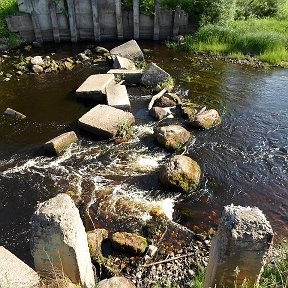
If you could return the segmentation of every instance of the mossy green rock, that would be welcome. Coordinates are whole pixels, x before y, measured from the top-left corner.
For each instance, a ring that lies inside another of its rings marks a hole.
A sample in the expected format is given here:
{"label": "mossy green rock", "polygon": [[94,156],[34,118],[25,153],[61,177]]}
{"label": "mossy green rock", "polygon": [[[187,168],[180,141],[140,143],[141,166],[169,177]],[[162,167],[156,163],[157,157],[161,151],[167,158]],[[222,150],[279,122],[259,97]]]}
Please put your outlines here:
{"label": "mossy green rock", "polygon": [[110,237],[111,242],[114,249],[122,252],[126,252],[130,254],[134,254],[138,255],[139,254],[143,254],[148,246],[147,239],[139,235],[133,233],[123,232],[115,232],[117,233],[113,233]]}
{"label": "mossy green rock", "polygon": [[197,162],[193,160],[189,157],[184,155],[174,155],[164,166],[160,172],[160,180],[162,184],[166,185],[170,185],[181,188],[184,192],[190,193],[196,190],[199,184],[201,176],[201,171],[200,167]]}
{"label": "mossy green rock", "polygon": [[154,128],[154,136],[158,143],[168,149],[175,149],[173,150],[179,149],[186,143],[187,143],[191,136],[190,132],[186,130],[186,129],[179,125],[168,125],[170,126],[166,126],[158,127]]}

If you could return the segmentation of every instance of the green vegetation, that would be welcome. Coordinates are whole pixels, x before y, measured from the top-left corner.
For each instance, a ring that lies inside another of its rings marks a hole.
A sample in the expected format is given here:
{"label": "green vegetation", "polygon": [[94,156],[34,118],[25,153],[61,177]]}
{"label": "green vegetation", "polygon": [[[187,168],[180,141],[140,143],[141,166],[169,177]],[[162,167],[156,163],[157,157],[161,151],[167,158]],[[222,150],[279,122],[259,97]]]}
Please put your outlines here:
{"label": "green vegetation", "polygon": [[9,44],[13,47],[18,45],[19,43],[19,41],[16,34],[14,33],[9,32],[7,28],[6,23],[5,17],[8,15],[14,14],[18,12],[17,0],[1,0],[0,3],[0,38],[7,38],[9,42]]}

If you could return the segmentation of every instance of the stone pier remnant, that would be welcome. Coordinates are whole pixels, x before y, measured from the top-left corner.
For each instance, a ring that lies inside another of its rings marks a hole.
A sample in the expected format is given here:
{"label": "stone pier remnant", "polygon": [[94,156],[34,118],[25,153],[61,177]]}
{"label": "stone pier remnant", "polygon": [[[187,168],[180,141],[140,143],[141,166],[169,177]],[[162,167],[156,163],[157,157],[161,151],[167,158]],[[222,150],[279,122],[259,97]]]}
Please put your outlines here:
{"label": "stone pier remnant", "polygon": [[64,275],[74,283],[86,288],[95,287],[95,279],[89,252],[86,232],[78,210],[73,201],[68,195],[62,193],[40,204],[32,216],[31,221],[32,225],[31,230],[31,251],[34,261],[36,271],[45,276],[45,275],[53,278],[60,277]]}
{"label": "stone pier remnant", "polygon": [[5,287],[30,288],[40,287],[40,278],[36,272],[22,261],[9,251],[2,246],[0,246],[0,287]]}
{"label": "stone pier remnant", "polygon": [[113,85],[115,84],[114,75],[112,74],[98,74],[96,75],[92,75],[87,78],[83,83],[76,91],[76,95],[77,97],[85,99],[98,101],[100,103],[105,103],[106,87],[109,85]]}
{"label": "stone pier remnant", "polygon": [[117,69],[111,69],[106,73],[109,74],[114,74],[114,76],[120,79],[125,81],[125,84],[131,85],[132,84],[137,85],[138,83],[139,85],[143,74],[141,70],[135,70]]}
{"label": "stone pier remnant", "polygon": [[273,238],[273,231],[270,224],[266,219],[262,211],[256,207],[248,207],[234,206],[233,204],[229,206],[225,206],[217,232],[212,241],[209,256],[209,261],[205,277],[204,288],[225,287],[241,287],[244,283],[249,287],[253,287],[258,282],[267,257],[269,254]]}
{"label": "stone pier remnant", "polygon": [[52,139],[44,144],[43,147],[44,150],[48,156],[56,156],[60,155],[62,151],[66,149],[67,147],[73,143],[77,142],[78,140],[77,136],[74,131],[70,131],[62,134]]}

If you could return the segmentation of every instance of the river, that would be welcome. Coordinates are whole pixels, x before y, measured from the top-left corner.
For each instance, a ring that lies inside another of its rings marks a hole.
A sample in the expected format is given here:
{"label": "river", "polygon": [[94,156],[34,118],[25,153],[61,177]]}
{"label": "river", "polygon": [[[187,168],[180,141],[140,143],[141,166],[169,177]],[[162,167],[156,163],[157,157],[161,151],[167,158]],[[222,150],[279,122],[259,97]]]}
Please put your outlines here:
{"label": "river", "polygon": [[[167,203],[174,203],[174,217],[176,221],[189,228],[202,231],[217,227],[217,223],[224,205],[230,204],[259,207],[269,219],[278,238],[288,238],[288,116],[288,70],[278,68],[258,69],[205,58],[169,49],[160,44],[144,42],[140,46],[145,49],[145,56],[148,61],[153,61],[172,75],[176,81],[176,90],[185,101],[191,101],[220,111],[223,116],[221,125],[207,131],[195,131],[196,141],[189,145],[188,154],[201,165],[203,175],[200,187],[195,195],[185,196],[174,190],[168,190],[159,184],[157,171],[170,154],[155,144],[152,138],[146,135],[145,131],[152,129],[155,124],[149,116],[146,109],[150,96],[133,88],[129,88],[133,114],[136,118],[134,136],[129,142],[118,145],[105,141],[98,141],[77,130],[77,121],[91,106],[77,101],[74,92],[90,74],[105,73],[109,67],[104,65],[90,66],[80,66],[71,71],[38,75],[23,75],[18,79],[14,75],[9,82],[0,81],[0,112],[10,107],[28,116],[27,120],[14,122],[0,115],[0,243],[30,264],[31,262],[29,247],[29,220],[38,202],[43,201],[60,192],[89,195],[91,201],[97,198],[97,191],[104,187],[114,187],[113,197],[125,197],[131,199],[145,199],[149,202],[156,201]],[[49,158],[39,155],[38,150],[40,145],[68,130],[76,130],[81,141],[73,145],[59,158]],[[32,53],[36,55],[49,55],[56,58],[66,57],[82,50],[84,46],[63,45],[57,47],[48,46]],[[6,60],[0,67],[5,72],[11,60]],[[112,48],[115,43],[100,43],[105,47]]]}

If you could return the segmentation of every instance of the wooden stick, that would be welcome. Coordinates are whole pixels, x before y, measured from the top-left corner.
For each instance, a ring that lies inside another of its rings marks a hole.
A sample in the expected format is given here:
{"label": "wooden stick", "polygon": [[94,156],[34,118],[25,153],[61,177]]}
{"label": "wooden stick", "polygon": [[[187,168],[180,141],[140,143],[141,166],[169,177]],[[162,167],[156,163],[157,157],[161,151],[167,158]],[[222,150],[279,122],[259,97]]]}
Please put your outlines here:
{"label": "wooden stick", "polygon": [[183,258],[188,257],[193,255],[193,253],[189,253],[187,254],[175,257],[168,259],[167,259],[160,261],[147,264],[142,265],[142,267],[149,267],[151,266],[160,264],[169,262],[177,260]]}

